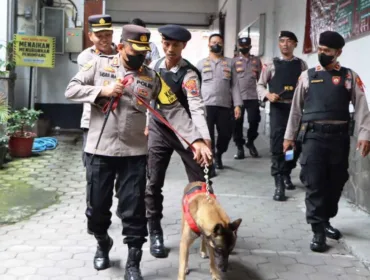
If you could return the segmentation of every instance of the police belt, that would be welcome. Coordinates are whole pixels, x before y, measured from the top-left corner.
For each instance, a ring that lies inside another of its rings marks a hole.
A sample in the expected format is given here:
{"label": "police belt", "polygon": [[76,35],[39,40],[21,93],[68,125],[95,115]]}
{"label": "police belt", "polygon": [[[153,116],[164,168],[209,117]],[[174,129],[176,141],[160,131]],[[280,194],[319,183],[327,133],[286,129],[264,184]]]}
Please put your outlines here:
{"label": "police belt", "polygon": [[277,100],[276,103],[280,103],[291,104],[292,103],[292,99],[281,99],[281,98]]}
{"label": "police belt", "polygon": [[348,123],[333,124],[325,123],[321,123],[309,122],[307,127],[308,131],[313,132],[319,132],[329,134],[339,134],[348,133]]}

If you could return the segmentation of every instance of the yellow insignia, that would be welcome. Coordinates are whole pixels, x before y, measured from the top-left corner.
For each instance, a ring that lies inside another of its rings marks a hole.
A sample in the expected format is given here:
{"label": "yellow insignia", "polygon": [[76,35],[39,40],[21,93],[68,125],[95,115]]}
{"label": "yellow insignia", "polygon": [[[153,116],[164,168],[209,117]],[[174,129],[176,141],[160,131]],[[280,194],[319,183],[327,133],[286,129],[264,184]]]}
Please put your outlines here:
{"label": "yellow insignia", "polygon": [[284,90],[287,91],[293,91],[294,89],[294,87],[292,86],[284,86]]}
{"label": "yellow insignia", "polygon": [[105,24],[107,22],[103,19],[105,18],[101,18],[99,21],[100,24]]}
{"label": "yellow insignia", "polygon": [[205,61],[204,64],[204,66],[210,66],[210,62],[209,61]]}
{"label": "yellow insignia", "polygon": [[140,37],[140,41],[143,42],[148,42],[148,37],[145,35],[141,35]]}
{"label": "yellow insignia", "polygon": [[107,66],[103,68],[105,69],[104,70],[111,73],[115,73],[115,70],[111,67]]}
{"label": "yellow insignia", "polygon": [[325,81],[322,79],[318,79],[320,80],[311,80],[311,83],[321,83]]}
{"label": "yellow insignia", "polygon": [[203,72],[207,72],[213,70],[210,68],[205,68],[204,67]]}
{"label": "yellow insignia", "polygon": [[239,72],[243,72],[245,70],[243,68],[239,67],[235,69],[237,70],[236,71],[239,73]]}
{"label": "yellow insignia", "polygon": [[153,79],[151,77],[147,76],[139,76],[138,78],[145,81],[152,81]]}
{"label": "yellow insignia", "polygon": [[236,65],[241,65],[242,63],[242,61],[238,61],[237,60]]}
{"label": "yellow insignia", "polygon": [[87,71],[92,67],[92,63],[87,63],[84,65],[83,66],[81,70],[83,71]]}
{"label": "yellow insignia", "polygon": [[112,62],[112,66],[119,66],[118,59],[118,57],[114,57]]}
{"label": "yellow insignia", "polygon": [[222,65],[227,65],[227,61],[225,59],[223,62],[222,60]]}
{"label": "yellow insignia", "polygon": [[161,90],[157,97],[161,104],[168,105],[172,104],[177,101],[177,97],[176,96],[162,78],[160,78],[161,84],[162,85]]}
{"label": "yellow insignia", "polygon": [[103,86],[108,86],[110,83],[110,81],[106,80],[103,82]]}

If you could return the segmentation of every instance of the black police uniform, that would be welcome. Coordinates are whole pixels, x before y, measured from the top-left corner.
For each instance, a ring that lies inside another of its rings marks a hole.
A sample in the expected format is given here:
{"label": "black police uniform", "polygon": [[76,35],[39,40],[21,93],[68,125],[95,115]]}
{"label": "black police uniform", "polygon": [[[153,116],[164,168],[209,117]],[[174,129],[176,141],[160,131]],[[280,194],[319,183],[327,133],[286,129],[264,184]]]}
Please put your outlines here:
{"label": "black police uniform", "polygon": [[[163,217],[163,200],[162,189],[164,184],[165,176],[173,151],[175,151],[180,155],[185,167],[189,182],[200,181],[204,181],[204,173],[202,168],[193,159],[194,155],[190,148],[185,149],[174,132],[153,115],[152,114],[149,123],[148,156],[148,182],[146,190],[145,198],[151,245],[150,251],[153,256],[161,258],[167,257],[168,252],[163,243],[163,231],[160,222]],[[183,63],[176,73],[160,67],[165,58],[162,58],[155,62],[153,68],[162,78],[176,96],[178,100],[186,110],[190,118],[192,118],[187,97],[183,91],[184,79],[189,70],[195,71],[200,81],[200,74],[197,69],[189,62],[183,59]],[[165,39],[186,42],[190,40],[191,36],[190,32],[181,26],[173,25],[167,25],[159,28],[159,31]],[[155,109],[157,109],[157,104],[152,104]]]}

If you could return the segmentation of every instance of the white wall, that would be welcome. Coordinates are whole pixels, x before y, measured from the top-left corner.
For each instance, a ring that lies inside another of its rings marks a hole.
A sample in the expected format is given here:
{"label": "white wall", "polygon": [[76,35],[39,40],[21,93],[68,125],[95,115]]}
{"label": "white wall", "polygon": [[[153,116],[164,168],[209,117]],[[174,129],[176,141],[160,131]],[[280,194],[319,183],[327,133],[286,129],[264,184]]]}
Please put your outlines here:
{"label": "white wall", "polygon": [[189,0],[185,1],[181,0],[124,0],[126,1],[118,0],[110,0],[106,2],[106,13],[110,14],[115,22],[127,22],[136,17],[142,18],[145,21],[151,23],[157,23],[161,24],[164,23],[202,25],[208,24],[208,16],[211,14],[216,12],[218,7],[218,0]]}
{"label": "white wall", "polygon": [[[0,26],[2,26],[2,28],[0,28],[0,43],[1,45],[5,45],[8,39],[7,37],[8,33],[7,35],[8,28],[7,30],[8,16],[8,1],[5,1],[2,6],[2,9],[0,9]],[[4,61],[6,56],[5,48],[1,48],[0,51],[0,60]],[[5,67],[4,67],[0,69],[2,71],[6,70],[5,69]]]}

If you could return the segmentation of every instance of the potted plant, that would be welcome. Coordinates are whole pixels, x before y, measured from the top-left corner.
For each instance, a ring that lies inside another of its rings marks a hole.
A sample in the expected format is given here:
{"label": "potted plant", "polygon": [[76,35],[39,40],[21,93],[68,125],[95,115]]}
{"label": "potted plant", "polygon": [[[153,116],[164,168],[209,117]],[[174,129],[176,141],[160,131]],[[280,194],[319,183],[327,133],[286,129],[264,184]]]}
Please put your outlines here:
{"label": "potted plant", "polygon": [[34,139],[36,136],[36,134],[28,130],[36,124],[38,118],[42,111],[38,110],[24,108],[22,109],[13,111],[9,114],[7,130],[9,137],[9,152],[11,156],[16,157],[28,157],[32,155],[32,148]]}
{"label": "potted plant", "polygon": [[7,104],[6,98],[4,93],[0,93],[0,168],[3,164],[8,150],[8,141],[9,139],[5,132],[5,128],[6,124],[8,118],[9,108]]}

